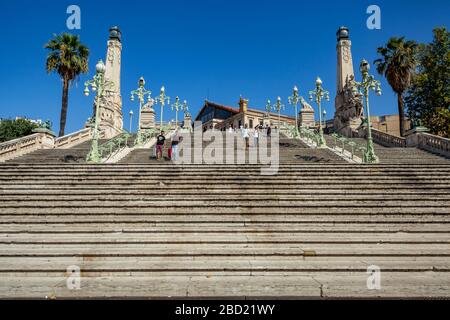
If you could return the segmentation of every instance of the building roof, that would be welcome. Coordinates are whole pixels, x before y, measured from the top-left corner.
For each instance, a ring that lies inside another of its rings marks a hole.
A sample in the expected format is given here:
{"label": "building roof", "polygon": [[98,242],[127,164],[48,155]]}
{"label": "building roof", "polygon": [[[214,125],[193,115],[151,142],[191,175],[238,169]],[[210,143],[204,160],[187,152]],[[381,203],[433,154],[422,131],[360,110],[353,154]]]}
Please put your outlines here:
{"label": "building roof", "polygon": [[234,114],[238,114],[240,112],[239,108],[235,108],[223,105],[218,104],[207,100],[205,100],[205,103],[203,107],[198,114],[196,118],[196,121],[198,121],[201,115],[206,108],[211,106],[212,107],[223,110],[228,111]]}
{"label": "building roof", "polygon": [[[239,114],[241,109],[223,105],[206,100],[204,105],[198,114],[195,120],[195,121],[199,121],[199,119],[205,109],[210,106],[215,108],[228,111],[234,114]],[[262,110],[256,109],[250,109],[249,107],[248,111],[264,114],[268,112]],[[288,118],[294,120],[295,120],[295,117],[285,115],[281,114],[281,117]],[[278,113],[274,113],[272,111],[269,115],[278,117]]]}

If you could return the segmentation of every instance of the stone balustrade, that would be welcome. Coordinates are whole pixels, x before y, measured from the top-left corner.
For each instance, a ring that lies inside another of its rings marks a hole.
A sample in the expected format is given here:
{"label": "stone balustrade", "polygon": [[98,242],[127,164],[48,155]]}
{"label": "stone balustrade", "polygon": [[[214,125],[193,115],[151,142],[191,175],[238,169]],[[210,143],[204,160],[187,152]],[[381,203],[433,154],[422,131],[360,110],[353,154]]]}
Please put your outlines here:
{"label": "stone balustrade", "polygon": [[374,129],[372,129],[372,135],[373,141],[379,144],[389,147],[395,147],[404,148],[407,146],[406,143],[406,139],[402,137],[400,137],[393,135]]}
{"label": "stone balustrade", "polygon": [[[407,147],[407,143],[406,138],[401,137],[389,134],[372,128],[371,133],[372,131],[372,138],[374,142],[383,146],[388,147],[406,148]],[[358,130],[358,133],[353,133],[353,137],[358,137],[367,139],[367,127],[363,127]]]}
{"label": "stone balustrade", "polygon": [[0,144],[0,162],[3,162],[14,159],[21,156],[40,149],[48,149],[53,148],[54,144],[54,136],[47,132],[40,132],[28,136],[13,140]]}
{"label": "stone balustrade", "polygon": [[417,142],[417,147],[424,150],[442,155],[447,156],[445,157],[450,157],[450,139],[445,138],[438,136],[421,132],[423,133],[418,133]]}
{"label": "stone balustrade", "polygon": [[86,128],[84,129],[76,132],[59,138],[55,139],[55,143],[54,147],[57,148],[63,149],[67,149],[82,143],[91,139],[92,139],[93,133],[93,132],[92,128]]}

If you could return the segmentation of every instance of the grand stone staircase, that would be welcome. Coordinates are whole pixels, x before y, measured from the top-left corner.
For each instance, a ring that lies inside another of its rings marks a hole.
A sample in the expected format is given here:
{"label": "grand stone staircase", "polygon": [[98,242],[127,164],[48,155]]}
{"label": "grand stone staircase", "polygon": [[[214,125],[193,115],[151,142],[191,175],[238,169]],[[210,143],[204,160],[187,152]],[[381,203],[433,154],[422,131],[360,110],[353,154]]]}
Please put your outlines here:
{"label": "grand stone staircase", "polygon": [[[86,163],[86,157],[90,150],[93,141],[87,141],[82,143],[71,148],[65,149],[46,149],[38,150],[15,159],[8,161],[8,163],[27,163],[31,164],[40,163],[56,163],[71,162]],[[100,139],[98,144],[102,144],[108,141],[104,139]]]}
{"label": "grand stone staircase", "polygon": [[[314,150],[284,137],[280,142],[281,163],[277,176],[261,176],[259,165],[175,165],[168,161],[158,162],[149,159],[150,150],[136,150],[119,165],[99,165],[46,163],[46,157],[25,158],[0,166],[0,298],[142,297],[149,298],[180,297],[259,297],[293,298],[306,297],[323,298],[346,297],[450,297],[450,161],[414,150],[414,156],[400,159],[396,151],[384,150],[388,163],[367,166],[348,164],[328,150]],[[381,290],[367,289],[368,267],[373,265],[381,268]],[[81,290],[69,290],[66,284],[72,265],[81,268]]]}

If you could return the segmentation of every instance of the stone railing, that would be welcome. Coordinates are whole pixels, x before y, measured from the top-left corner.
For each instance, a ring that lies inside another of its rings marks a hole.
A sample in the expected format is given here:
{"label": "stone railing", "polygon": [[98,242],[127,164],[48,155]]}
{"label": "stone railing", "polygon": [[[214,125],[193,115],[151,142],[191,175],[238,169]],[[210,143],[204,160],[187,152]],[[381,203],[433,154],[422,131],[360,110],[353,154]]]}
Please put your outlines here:
{"label": "stone railing", "polygon": [[395,136],[375,129],[372,129],[372,135],[373,141],[379,144],[389,147],[393,147],[406,148],[406,139],[402,137]]}
{"label": "stone railing", "polygon": [[[407,143],[405,138],[389,134],[372,128],[371,133],[372,131],[372,138],[375,143],[388,147],[406,148],[407,147]],[[359,137],[366,138],[367,140],[367,127],[363,127],[365,128],[359,129]]]}
{"label": "stone railing", "polygon": [[0,162],[8,161],[40,149],[49,149],[53,148],[54,144],[54,136],[48,133],[44,132],[40,132],[28,136],[13,140],[0,144]]}
{"label": "stone railing", "polygon": [[450,157],[450,139],[445,138],[430,134],[421,132],[417,134],[417,147],[424,150],[442,155],[447,156],[445,157]]}
{"label": "stone railing", "polygon": [[77,145],[92,139],[93,132],[92,128],[86,128],[84,129],[76,132],[59,138],[55,139],[55,148],[66,149],[70,148]]}

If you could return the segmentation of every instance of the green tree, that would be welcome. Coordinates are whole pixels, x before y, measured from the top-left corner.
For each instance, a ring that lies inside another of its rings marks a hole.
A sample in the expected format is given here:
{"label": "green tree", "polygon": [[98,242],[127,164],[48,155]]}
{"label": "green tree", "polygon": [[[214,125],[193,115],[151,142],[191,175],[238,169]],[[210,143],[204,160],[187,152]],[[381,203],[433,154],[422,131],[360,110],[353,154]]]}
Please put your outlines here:
{"label": "green tree", "polygon": [[418,73],[414,80],[413,84],[406,96],[405,101],[409,116],[413,119],[420,120],[425,127],[429,128],[431,133],[450,138],[450,32],[444,28],[437,28],[433,30],[434,38],[432,43],[420,46],[418,57],[419,62]]}
{"label": "green tree", "polygon": [[28,120],[24,119],[11,120],[9,119],[5,119],[0,121],[0,143],[30,135],[33,131],[33,129],[37,129],[38,125]]}
{"label": "green tree", "polygon": [[48,73],[56,72],[61,78],[63,84],[62,101],[59,137],[64,136],[68,108],[69,86],[77,80],[81,74],[88,72],[88,65],[89,49],[80,42],[79,36],[66,33],[57,35],[44,46],[50,51],[47,57],[46,64],[46,68]]}
{"label": "green tree", "polygon": [[374,62],[380,75],[384,75],[395,93],[397,94],[398,110],[400,121],[400,135],[404,136],[405,131],[404,127],[405,115],[404,101],[403,96],[412,84],[412,80],[417,66],[417,59],[416,59],[418,44],[414,41],[405,41],[405,37],[393,37],[388,42],[385,47],[380,47],[376,50],[381,57]]}

